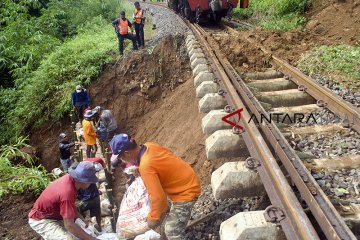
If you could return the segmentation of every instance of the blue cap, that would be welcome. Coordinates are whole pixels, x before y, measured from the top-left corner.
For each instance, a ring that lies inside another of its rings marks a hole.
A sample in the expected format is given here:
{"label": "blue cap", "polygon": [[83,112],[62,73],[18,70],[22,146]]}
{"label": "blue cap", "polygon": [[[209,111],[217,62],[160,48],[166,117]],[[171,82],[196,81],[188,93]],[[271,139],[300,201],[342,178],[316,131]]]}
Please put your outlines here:
{"label": "blue cap", "polygon": [[84,183],[94,183],[98,182],[98,178],[96,176],[96,170],[93,163],[89,162],[81,162],[75,167],[77,168],[70,168],[69,171],[70,176],[72,176],[76,181]]}
{"label": "blue cap", "polygon": [[85,118],[90,118],[94,116],[96,112],[92,110],[86,110],[85,114],[84,115]]}
{"label": "blue cap", "polygon": [[113,155],[117,156],[127,150],[133,146],[135,142],[129,135],[124,133],[120,133],[120,134],[114,136],[111,141],[110,143]]}

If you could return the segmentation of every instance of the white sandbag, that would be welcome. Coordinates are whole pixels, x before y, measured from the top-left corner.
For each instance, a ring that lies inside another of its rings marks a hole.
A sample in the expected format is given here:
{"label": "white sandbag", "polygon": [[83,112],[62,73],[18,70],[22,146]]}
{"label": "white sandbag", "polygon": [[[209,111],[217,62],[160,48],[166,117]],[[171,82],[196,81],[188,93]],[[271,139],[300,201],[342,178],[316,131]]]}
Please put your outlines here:
{"label": "white sandbag", "polygon": [[93,225],[89,224],[87,228],[86,225],[80,218],[78,218],[75,220],[75,224],[76,224],[82,228],[86,233],[94,237],[96,237],[96,233],[95,235],[96,230]]}
{"label": "white sandbag", "polygon": [[109,199],[104,197],[101,201],[100,203],[101,211],[101,216],[110,216],[111,214],[111,205],[109,201]]}
{"label": "white sandbag", "polygon": [[117,240],[119,239],[116,233],[105,233],[103,234],[102,234],[98,236],[97,235],[97,239],[102,240]]}
{"label": "white sandbag", "polygon": [[159,240],[161,239],[161,235],[155,231],[151,229],[151,230],[148,231],[143,234],[137,236],[134,240]]}
{"label": "white sandbag", "polygon": [[130,238],[144,233],[149,230],[146,220],[147,220],[147,216],[150,210],[150,203],[148,193],[144,184],[140,176],[136,178],[127,190],[122,200],[119,211],[119,215],[116,226],[116,232],[120,238]]}

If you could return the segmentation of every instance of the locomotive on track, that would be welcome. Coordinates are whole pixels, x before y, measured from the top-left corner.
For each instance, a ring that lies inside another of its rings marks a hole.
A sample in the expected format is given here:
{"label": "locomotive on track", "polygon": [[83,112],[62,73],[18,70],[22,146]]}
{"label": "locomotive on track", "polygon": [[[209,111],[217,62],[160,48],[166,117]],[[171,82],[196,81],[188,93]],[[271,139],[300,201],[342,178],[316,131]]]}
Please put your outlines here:
{"label": "locomotive on track", "polygon": [[[197,24],[200,20],[207,19],[211,19],[217,22],[223,17],[231,16],[233,9],[238,6],[239,0],[167,0],[168,7],[178,13],[191,22],[197,22]],[[240,8],[247,8],[250,0],[240,0]]]}

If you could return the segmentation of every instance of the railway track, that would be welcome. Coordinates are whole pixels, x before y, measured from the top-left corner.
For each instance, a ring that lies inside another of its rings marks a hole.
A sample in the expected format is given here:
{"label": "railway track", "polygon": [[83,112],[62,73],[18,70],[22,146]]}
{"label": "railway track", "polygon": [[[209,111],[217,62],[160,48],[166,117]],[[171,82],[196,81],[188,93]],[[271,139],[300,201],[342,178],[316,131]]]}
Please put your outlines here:
{"label": "railway track", "polygon": [[[280,222],[288,239],[316,239],[315,230],[306,215],[299,202],[294,199],[295,194],[291,194],[290,187],[284,176],[288,175],[310,210],[327,239],[356,239],[328,198],[302,162],[278,127],[272,122],[264,122],[256,126],[242,119],[250,119],[250,114],[255,114],[258,120],[265,116],[270,119],[269,114],[257,99],[245,82],[222,54],[214,39],[202,28],[198,25],[189,25],[204,49],[216,76],[230,106],[236,109],[246,107],[243,112],[244,116],[240,121],[245,130],[242,134],[251,155],[250,166],[254,166],[259,173],[264,184],[273,206],[269,207],[274,215],[286,215],[285,219]],[[359,111],[326,89],[317,84],[298,70],[275,56],[271,56],[271,63],[278,67],[281,72],[290,77],[300,90],[309,94],[316,99],[318,107],[325,107],[340,116],[344,116],[343,124],[359,132]],[[281,175],[281,167],[285,167],[285,173]],[[349,116],[352,116],[353,123],[349,123]],[[263,49],[266,54],[270,53]],[[261,80],[263,85],[265,80]]]}
{"label": "railway track", "polygon": [[[223,54],[213,36],[218,31],[210,30],[210,34],[199,25],[187,23],[195,37],[187,42],[193,41],[195,46],[199,44],[220,87],[219,93],[227,100],[226,111],[231,112],[243,108],[239,124],[245,129],[242,131],[234,127],[234,133],[242,136],[251,156],[246,161],[248,168],[258,172],[264,185],[272,204],[265,211],[267,220],[281,225],[287,239],[357,239],[353,233],[345,223],[335,207],[293,148],[290,142],[286,137],[287,132],[272,121],[264,121],[258,124],[247,120],[254,116],[258,119],[272,119],[270,114],[274,107],[281,112],[292,108],[305,109],[310,112],[326,108],[342,119],[341,125],[322,126],[321,129],[338,129],[343,127],[350,128],[360,134],[360,111],[325,88],[317,84],[311,79],[281,59],[274,56],[262,46],[249,39],[248,41],[259,48],[269,57],[269,61],[282,77],[274,79],[266,78],[261,80],[253,79],[246,81],[239,74]],[[294,95],[286,107],[279,101],[281,94]],[[263,86],[270,83],[279,87],[272,90],[273,94],[265,93]],[[226,26],[227,31],[233,34],[239,34],[234,30]],[[304,104],[296,98],[296,94],[301,99],[306,99]],[[271,106],[269,110],[264,108],[264,102]],[[307,129],[317,129],[315,125]],[[310,131],[304,134],[310,135],[314,133]]]}

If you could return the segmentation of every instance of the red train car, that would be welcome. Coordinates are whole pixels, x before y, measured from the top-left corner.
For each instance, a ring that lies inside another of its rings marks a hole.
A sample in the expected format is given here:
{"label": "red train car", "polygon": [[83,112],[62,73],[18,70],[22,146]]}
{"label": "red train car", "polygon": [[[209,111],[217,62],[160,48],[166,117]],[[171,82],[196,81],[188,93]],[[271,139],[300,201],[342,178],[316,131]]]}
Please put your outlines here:
{"label": "red train car", "polygon": [[238,0],[167,0],[168,7],[172,9],[176,12],[180,14],[185,18],[192,22],[198,22],[203,19],[211,19],[215,21],[219,21],[223,17],[231,15],[233,8],[237,7],[238,3],[240,6],[240,8],[247,8],[250,0],[240,0],[240,5]]}

